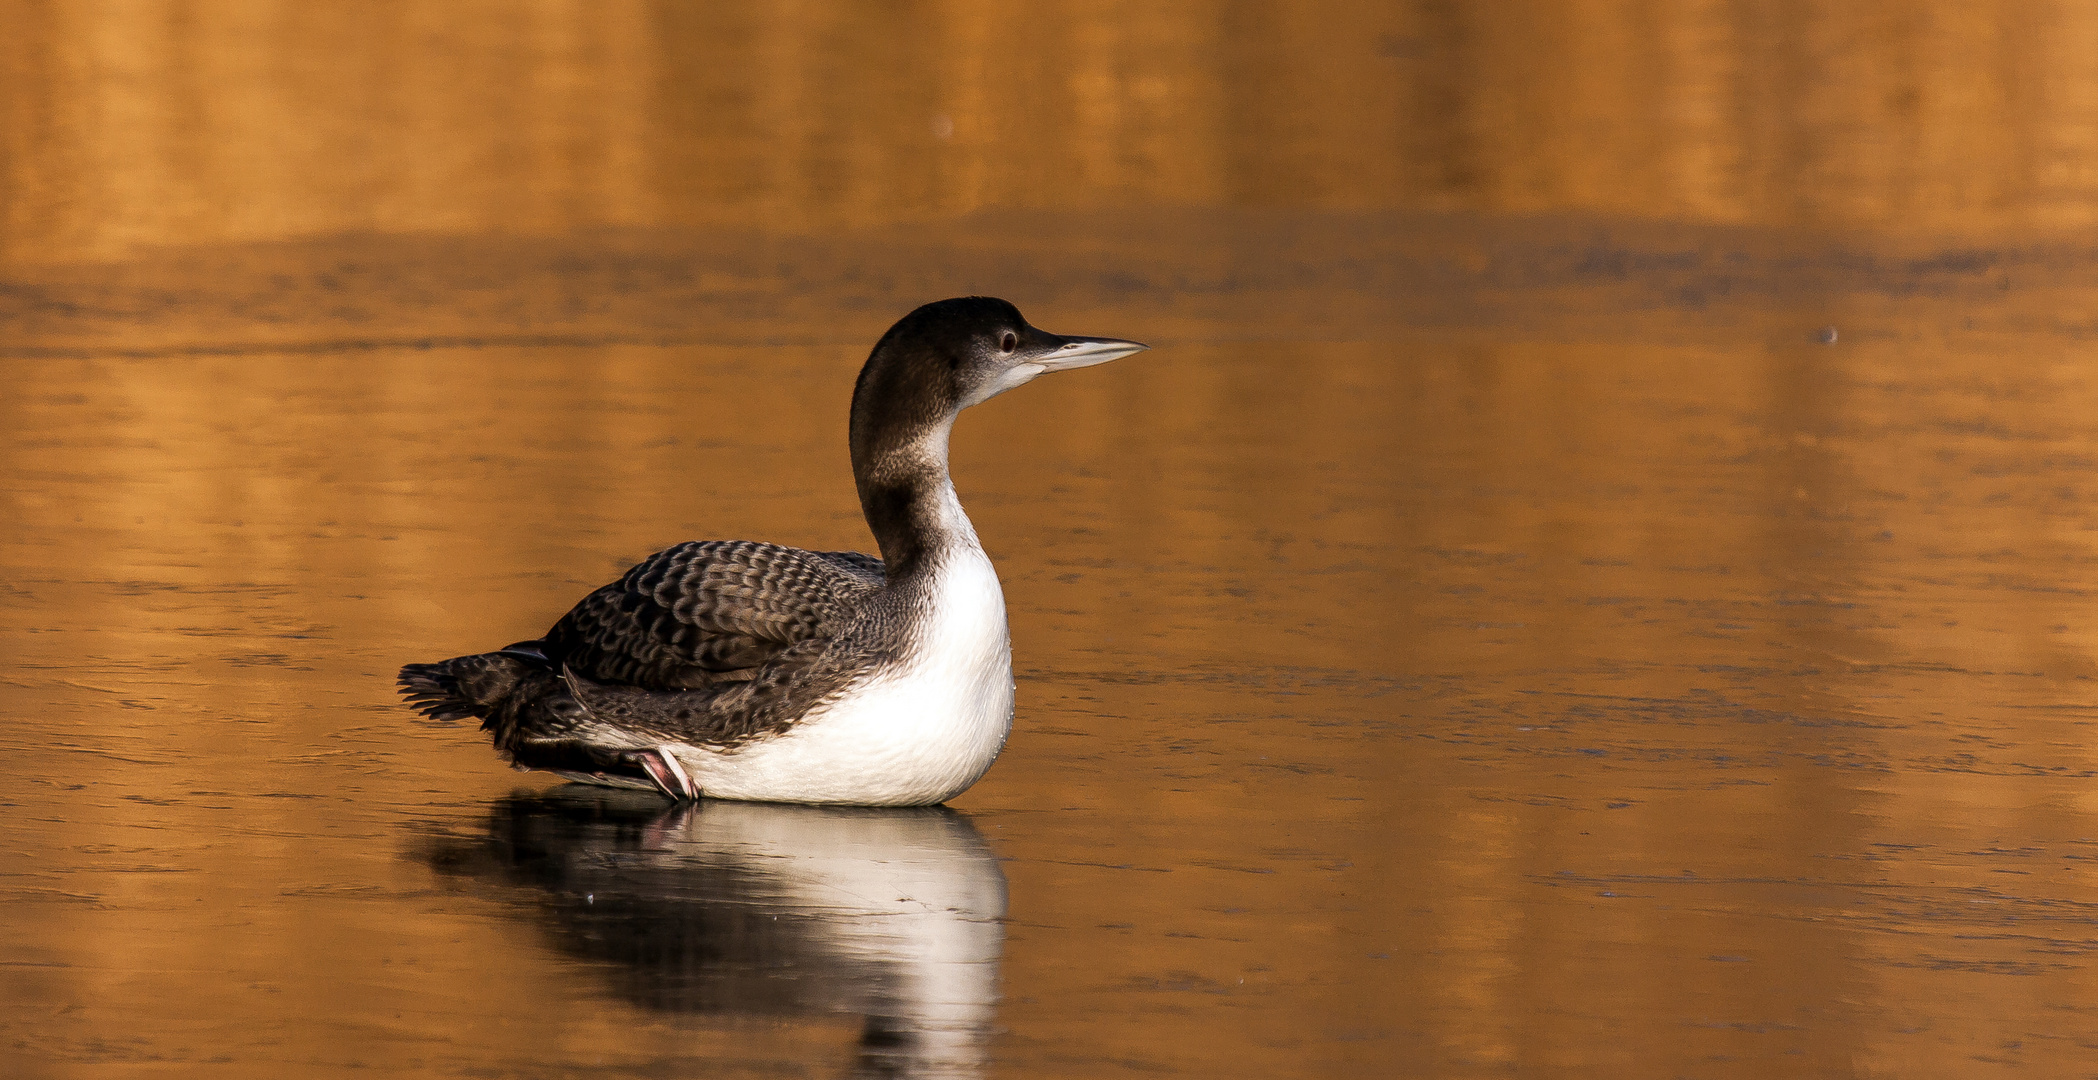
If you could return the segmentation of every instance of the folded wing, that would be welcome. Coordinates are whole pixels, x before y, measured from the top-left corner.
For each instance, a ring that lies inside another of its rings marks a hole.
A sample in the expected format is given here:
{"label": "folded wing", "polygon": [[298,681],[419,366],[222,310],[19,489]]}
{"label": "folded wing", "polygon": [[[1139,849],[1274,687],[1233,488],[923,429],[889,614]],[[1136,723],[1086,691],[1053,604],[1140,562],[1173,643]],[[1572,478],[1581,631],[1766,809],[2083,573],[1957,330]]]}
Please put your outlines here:
{"label": "folded wing", "polygon": [[761,666],[797,644],[837,634],[884,582],[881,560],[854,552],[817,552],[748,541],[701,541],[680,544],[657,553],[581,601],[548,632],[541,646],[549,661],[597,682],[626,684],[651,689],[694,689],[751,679]]}

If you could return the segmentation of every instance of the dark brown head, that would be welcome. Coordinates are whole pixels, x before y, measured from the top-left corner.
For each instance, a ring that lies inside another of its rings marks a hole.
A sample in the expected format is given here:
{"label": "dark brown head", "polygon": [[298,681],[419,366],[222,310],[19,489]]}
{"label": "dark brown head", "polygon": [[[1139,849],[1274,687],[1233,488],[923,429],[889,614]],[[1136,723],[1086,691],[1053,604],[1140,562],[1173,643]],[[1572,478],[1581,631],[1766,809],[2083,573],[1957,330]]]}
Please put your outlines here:
{"label": "dark brown head", "polygon": [[967,297],[939,301],[920,307],[897,322],[876,345],[860,375],[853,399],[851,432],[855,469],[863,472],[877,460],[935,438],[939,458],[944,466],[945,432],[958,412],[1049,372],[1097,365],[1147,348],[1143,344],[1118,339],[1058,336],[1031,327],[1013,304],[997,298]]}
{"label": "dark brown head", "polygon": [[919,307],[894,325],[875,347],[859,377],[852,404],[851,449],[855,477],[864,512],[882,552],[891,584],[919,572],[929,561],[922,557],[943,530],[968,529],[953,498],[947,471],[947,438],[959,411],[1049,372],[1094,365],[1142,350],[1143,344],[1116,339],[1057,336],[1031,327],[1012,304],[995,298],[974,297],[945,300]]}

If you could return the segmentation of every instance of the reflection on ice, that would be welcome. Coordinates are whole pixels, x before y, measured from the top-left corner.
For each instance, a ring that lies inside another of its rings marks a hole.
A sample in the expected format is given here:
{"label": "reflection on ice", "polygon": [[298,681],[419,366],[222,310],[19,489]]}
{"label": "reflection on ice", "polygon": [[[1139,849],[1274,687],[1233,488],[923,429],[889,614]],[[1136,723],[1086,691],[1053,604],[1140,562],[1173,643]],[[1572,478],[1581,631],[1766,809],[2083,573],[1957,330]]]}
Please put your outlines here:
{"label": "reflection on ice", "polygon": [[843,809],[709,801],[667,808],[655,796],[573,785],[543,795],[510,797],[493,805],[485,836],[445,838],[424,853],[441,873],[535,888],[528,910],[556,947],[579,958],[611,962],[614,991],[648,1009],[741,1018],[843,1013],[863,1017],[858,1074],[954,1077],[980,1074],[995,1010],[1006,884],[995,857],[966,816],[945,808]]}

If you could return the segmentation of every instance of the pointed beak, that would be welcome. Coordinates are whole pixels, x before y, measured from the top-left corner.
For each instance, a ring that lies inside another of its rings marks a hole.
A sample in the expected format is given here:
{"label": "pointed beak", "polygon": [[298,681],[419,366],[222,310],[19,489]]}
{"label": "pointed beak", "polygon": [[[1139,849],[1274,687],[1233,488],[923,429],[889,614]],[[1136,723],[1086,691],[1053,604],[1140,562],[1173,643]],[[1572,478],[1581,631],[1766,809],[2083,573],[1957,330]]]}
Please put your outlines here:
{"label": "pointed beak", "polygon": [[1050,351],[1030,356],[1026,362],[1049,372],[1076,369],[1102,364],[1147,349],[1147,345],[1138,342],[1119,339],[1092,337],[1071,337],[1045,334],[1056,346]]}

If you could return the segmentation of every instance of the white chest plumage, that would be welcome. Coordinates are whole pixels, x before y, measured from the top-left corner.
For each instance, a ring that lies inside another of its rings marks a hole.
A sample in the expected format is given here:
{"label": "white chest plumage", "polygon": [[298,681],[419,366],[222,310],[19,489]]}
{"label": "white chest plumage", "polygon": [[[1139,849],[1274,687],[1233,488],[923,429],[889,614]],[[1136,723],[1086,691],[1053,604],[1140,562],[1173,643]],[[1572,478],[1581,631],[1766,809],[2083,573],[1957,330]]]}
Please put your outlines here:
{"label": "white chest plumage", "polygon": [[882,669],[803,718],[785,733],[724,753],[681,747],[678,758],[706,796],[735,799],[871,805],[920,805],[942,802],[968,788],[992,765],[1011,730],[1014,703],[1008,627],[1002,593],[994,568],[962,519],[964,541],[947,546],[907,635],[910,645],[899,663]]}

